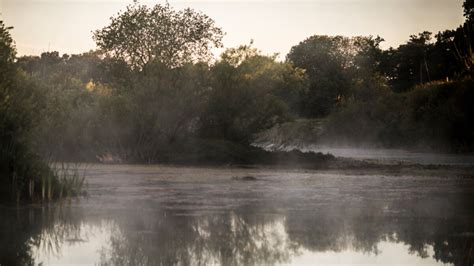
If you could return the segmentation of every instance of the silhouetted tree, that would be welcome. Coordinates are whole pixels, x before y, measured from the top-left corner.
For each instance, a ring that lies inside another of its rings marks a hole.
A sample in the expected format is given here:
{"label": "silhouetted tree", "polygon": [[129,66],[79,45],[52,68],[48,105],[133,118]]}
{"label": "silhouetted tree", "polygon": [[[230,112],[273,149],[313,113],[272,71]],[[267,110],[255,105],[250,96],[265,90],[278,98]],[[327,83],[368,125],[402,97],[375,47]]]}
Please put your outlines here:
{"label": "silhouetted tree", "polygon": [[297,67],[305,69],[310,83],[308,92],[303,103],[304,114],[308,116],[324,116],[328,115],[336,104],[338,100],[350,87],[350,81],[348,75],[348,69],[351,63],[349,47],[350,41],[348,38],[340,36],[333,37],[325,36],[312,36],[293,47],[286,58]]}
{"label": "silhouetted tree", "polygon": [[156,60],[170,67],[176,67],[188,62],[207,60],[212,55],[210,49],[214,47],[220,47],[223,34],[222,30],[214,25],[214,21],[206,15],[188,8],[177,12],[167,3],[163,5],[158,4],[151,8],[135,3],[127,7],[126,11],[119,13],[116,17],[112,17],[110,25],[94,32],[94,38],[99,48],[108,55],[119,58],[127,62],[133,68],[142,68],[152,60]]}
{"label": "silhouetted tree", "polygon": [[401,45],[396,49],[392,48],[384,52],[384,65],[385,73],[394,91],[399,92],[406,91],[416,84],[420,84],[431,81],[431,72],[429,61],[429,57],[432,52],[434,45],[431,41],[431,33],[426,31],[416,35],[411,35],[409,41],[405,44]]}

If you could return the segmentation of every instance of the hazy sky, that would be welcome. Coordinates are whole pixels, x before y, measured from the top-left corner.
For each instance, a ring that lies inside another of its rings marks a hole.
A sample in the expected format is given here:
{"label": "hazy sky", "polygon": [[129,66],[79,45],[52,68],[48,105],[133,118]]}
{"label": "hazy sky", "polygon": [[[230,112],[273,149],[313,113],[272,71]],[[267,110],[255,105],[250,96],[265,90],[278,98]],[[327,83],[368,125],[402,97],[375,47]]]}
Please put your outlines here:
{"label": "hazy sky", "polygon": [[[225,30],[224,45],[230,47],[246,43],[253,39],[256,47],[267,53],[278,52],[284,56],[292,46],[314,34],[337,35],[379,35],[386,40],[382,47],[397,46],[407,40],[410,35],[426,30],[436,32],[446,29],[453,29],[463,22],[462,9],[462,0],[303,0],[295,1],[261,0],[257,1],[215,0],[176,1],[170,0],[170,4],[177,9],[189,7],[202,11],[215,20],[217,25]],[[109,18],[125,8],[133,0],[0,0],[0,19],[10,26],[14,26],[12,34],[16,42],[17,49],[20,55],[31,54],[57,50],[61,53],[80,53],[96,48],[92,38],[92,31],[108,24]],[[142,1],[147,4],[164,3],[164,1]]]}

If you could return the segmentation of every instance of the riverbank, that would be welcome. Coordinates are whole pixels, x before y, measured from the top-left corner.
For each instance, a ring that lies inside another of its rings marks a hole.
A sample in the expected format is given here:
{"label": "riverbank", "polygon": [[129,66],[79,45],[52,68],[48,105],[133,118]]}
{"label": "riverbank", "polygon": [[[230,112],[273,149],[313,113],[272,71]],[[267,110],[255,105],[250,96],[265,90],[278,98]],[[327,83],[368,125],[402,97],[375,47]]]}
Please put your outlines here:
{"label": "riverbank", "polygon": [[[426,175],[430,176],[443,175],[451,177],[472,177],[474,172],[474,163],[456,164],[445,164],[432,160],[427,163],[416,161],[401,160],[400,157],[369,157],[359,156],[347,157],[335,156],[330,153],[324,153],[311,150],[267,151],[261,148],[226,141],[206,140],[195,140],[175,145],[171,149],[161,150],[156,160],[151,161],[135,160],[128,160],[117,155],[108,155],[119,160],[106,162],[111,164],[154,165],[170,165],[195,167],[232,168],[278,169],[313,170],[335,172],[351,174],[392,175]],[[435,158],[436,153],[430,156]]]}
{"label": "riverbank", "polygon": [[[323,163],[310,163],[312,162],[300,163],[262,164],[234,164],[230,163],[226,164],[206,164],[176,163],[154,164],[112,164],[122,169],[122,167],[166,167],[188,169],[186,168],[207,169],[214,169],[244,171],[273,171],[328,174],[333,174],[361,176],[402,176],[425,177],[455,178],[466,179],[474,179],[474,165],[427,165],[389,161],[364,160],[341,158],[333,158]],[[107,168],[110,164],[97,163],[95,164],[87,164],[89,168],[99,167],[100,168]]]}

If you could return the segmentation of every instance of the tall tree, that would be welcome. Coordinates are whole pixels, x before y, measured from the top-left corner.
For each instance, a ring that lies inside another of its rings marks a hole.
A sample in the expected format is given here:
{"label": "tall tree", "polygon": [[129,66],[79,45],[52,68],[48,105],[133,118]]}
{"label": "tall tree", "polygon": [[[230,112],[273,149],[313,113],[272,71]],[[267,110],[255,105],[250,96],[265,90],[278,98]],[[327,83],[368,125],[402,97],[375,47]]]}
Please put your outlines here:
{"label": "tall tree", "polygon": [[352,84],[357,80],[363,80],[379,71],[381,52],[379,45],[383,40],[380,37],[364,36],[349,38],[341,36],[320,36],[316,35],[308,38],[292,48],[287,56],[287,60],[291,61],[295,66],[306,70],[310,84],[308,92],[305,96],[303,103],[304,115],[314,117],[327,116],[337,104],[342,101],[344,97],[350,93]]}
{"label": "tall tree", "polygon": [[390,82],[394,91],[399,92],[407,91],[415,85],[425,83],[432,80],[432,73],[429,61],[434,45],[432,41],[432,33],[426,31],[415,35],[411,35],[409,41],[395,49],[392,48],[384,52],[384,71]]}
{"label": "tall tree", "polygon": [[213,20],[206,15],[189,8],[180,11],[176,11],[167,3],[163,5],[158,4],[151,8],[135,3],[127,7],[126,11],[119,13],[116,17],[112,17],[109,25],[95,32],[93,37],[98,47],[103,50],[106,54],[126,61],[132,68],[141,69],[152,60],[156,60],[170,67],[176,67],[191,62],[210,59],[212,47],[221,47],[223,34],[222,30],[214,24]]}

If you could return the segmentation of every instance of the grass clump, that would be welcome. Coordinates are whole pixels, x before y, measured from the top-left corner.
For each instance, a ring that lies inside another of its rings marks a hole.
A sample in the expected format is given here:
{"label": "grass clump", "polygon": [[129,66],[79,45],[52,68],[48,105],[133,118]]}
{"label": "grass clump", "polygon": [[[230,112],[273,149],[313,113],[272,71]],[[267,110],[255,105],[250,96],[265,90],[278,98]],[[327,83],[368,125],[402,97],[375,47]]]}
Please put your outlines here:
{"label": "grass clump", "polygon": [[[86,171],[80,171],[80,165],[76,164],[66,164],[62,163],[58,166],[53,166],[54,175],[58,183],[57,188],[59,191],[58,195],[57,195],[59,199],[66,198],[83,195],[85,194],[84,187],[85,187]],[[50,183],[48,183],[48,190],[50,187]]]}

